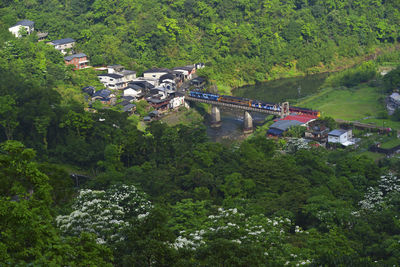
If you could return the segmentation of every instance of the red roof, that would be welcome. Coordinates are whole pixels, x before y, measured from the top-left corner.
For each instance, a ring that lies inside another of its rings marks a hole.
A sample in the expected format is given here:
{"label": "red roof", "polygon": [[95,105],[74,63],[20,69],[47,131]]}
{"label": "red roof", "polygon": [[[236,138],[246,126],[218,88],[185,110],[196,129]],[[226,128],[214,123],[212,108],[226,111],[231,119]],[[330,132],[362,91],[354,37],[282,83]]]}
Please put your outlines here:
{"label": "red roof", "polygon": [[281,120],[295,120],[303,123],[307,123],[312,120],[317,119],[317,116],[305,115],[289,115],[287,116],[283,119]]}

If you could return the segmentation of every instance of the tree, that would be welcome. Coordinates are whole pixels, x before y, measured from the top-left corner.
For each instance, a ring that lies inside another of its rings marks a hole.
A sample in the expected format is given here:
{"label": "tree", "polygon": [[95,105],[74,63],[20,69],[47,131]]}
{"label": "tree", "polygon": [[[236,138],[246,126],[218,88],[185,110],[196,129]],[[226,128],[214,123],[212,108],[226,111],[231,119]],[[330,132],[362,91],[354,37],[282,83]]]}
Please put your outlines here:
{"label": "tree", "polygon": [[18,113],[18,109],[17,109],[15,100],[12,96],[8,95],[4,96],[0,96],[0,124],[4,129],[7,140],[11,140],[13,137],[13,133],[15,129],[19,124],[19,123],[17,119]]}

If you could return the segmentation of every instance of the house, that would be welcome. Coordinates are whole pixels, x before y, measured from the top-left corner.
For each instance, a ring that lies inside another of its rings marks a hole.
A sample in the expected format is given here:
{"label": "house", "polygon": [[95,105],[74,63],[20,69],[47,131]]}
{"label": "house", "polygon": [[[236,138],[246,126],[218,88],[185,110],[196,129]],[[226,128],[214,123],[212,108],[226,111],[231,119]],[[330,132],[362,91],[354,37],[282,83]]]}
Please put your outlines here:
{"label": "house", "polygon": [[107,66],[107,70],[108,74],[118,74],[123,76],[125,78],[123,78],[126,83],[133,81],[135,78],[136,80],[136,71],[128,70],[127,70],[121,65],[109,65],[111,66]]}
{"label": "house", "polygon": [[328,138],[328,133],[331,130],[324,125],[320,124],[315,124],[313,125],[309,125],[305,133],[305,138],[321,142],[326,142]]}
{"label": "house", "polygon": [[18,22],[14,25],[9,28],[9,30],[14,36],[19,38],[19,37],[23,36],[21,34],[21,30],[26,32],[29,36],[34,30],[34,24],[36,24],[32,21],[28,20],[25,19]]}
{"label": "house", "polygon": [[83,88],[82,87],[82,92],[87,94],[91,96],[93,96],[96,91],[94,87],[92,86],[88,86]]}
{"label": "house", "polygon": [[136,99],[142,97],[143,97],[142,89],[139,87],[140,88],[135,88],[139,86],[134,86],[127,85],[129,86],[124,89],[123,90],[123,96],[130,96],[135,98]]}
{"label": "house", "polygon": [[115,98],[115,95],[111,93],[111,91],[107,89],[104,89],[97,91],[93,94],[92,101],[94,101],[98,100],[104,104],[111,104],[113,99]]}
{"label": "house", "polygon": [[48,35],[48,33],[46,32],[37,32],[38,42],[40,42],[46,40],[46,39]]}
{"label": "house", "polygon": [[185,79],[192,79],[192,75],[196,72],[194,65],[187,65],[189,66],[177,67],[173,68],[174,71],[178,71],[182,73],[183,74]]}
{"label": "house", "polygon": [[352,141],[352,130],[350,130],[336,129],[328,133],[328,143],[337,143],[341,144],[345,146],[353,145],[356,142]]}
{"label": "house", "polygon": [[190,83],[194,86],[196,87],[200,87],[205,85],[206,82],[206,78],[202,77],[197,77],[193,79],[192,79]]}
{"label": "house", "polygon": [[129,101],[131,103],[136,100],[136,98],[132,96],[122,96],[122,99]]}
{"label": "house", "polygon": [[268,132],[267,130],[267,135],[272,136],[280,136],[286,131],[292,127],[295,126],[299,126],[303,124],[303,123],[296,120],[279,120],[270,126]]}
{"label": "house", "polygon": [[109,73],[105,74],[102,74],[98,75],[100,82],[104,84],[104,86],[110,89],[122,89],[126,87],[127,83],[126,81],[125,83],[124,77],[123,75],[114,73],[112,74],[107,74]]}
{"label": "house", "polygon": [[388,114],[392,116],[395,111],[395,110],[400,108],[400,94],[396,92],[394,92],[388,97],[387,97],[386,101],[386,105],[388,110]]}
{"label": "house", "polygon": [[158,111],[156,110],[152,110],[154,111],[149,112],[148,116],[152,118],[155,118],[159,116],[160,115]]}
{"label": "house", "polygon": [[150,78],[157,79],[157,80],[163,75],[167,74],[171,72],[172,71],[166,68],[151,68],[153,69],[149,69],[143,72],[143,77],[146,78]]}
{"label": "house", "polygon": [[136,109],[136,105],[134,104],[129,104],[125,105],[121,107],[121,111],[126,112],[130,113],[128,114],[132,114],[132,112]]}
{"label": "house", "polygon": [[89,61],[87,55],[83,53],[77,53],[79,54],[75,54],[68,56],[64,57],[65,64],[69,65],[73,65],[75,67],[72,69],[77,70],[86,68],[90,67],[88,65]]}
{"label": "house", "polygon": [[170,109],[174,109],[178,108],[182,106],[186,106],[185,99],[185,95],[177,92],[178,93],[175,93],[174,97],[171,98],[169,103],[169,107]]}
{"label": "house", "polygon": [[54,46],[55,49],[59,51],[63,54],[66,55],[70,49],[71,51],[75,45],[75,40],[71,38],[64,38],[66,39],[61,39],[52,41],[47,43],[48,44]]}
{"label": "house", "polygon": [[199,62],[201,63],[196,63],[195,66],[196,70],[199,69],[201,69],[205,67],[205,63],[203,63]]}
{"label": "house", "polygon": [[135,85],[139,86],[145,91],[147,91],[151,89],[155,88],[155,85],[154,85],[150,82],[147,80],[143,80],[137,79],[128,83],[130,84],[128,85]]}

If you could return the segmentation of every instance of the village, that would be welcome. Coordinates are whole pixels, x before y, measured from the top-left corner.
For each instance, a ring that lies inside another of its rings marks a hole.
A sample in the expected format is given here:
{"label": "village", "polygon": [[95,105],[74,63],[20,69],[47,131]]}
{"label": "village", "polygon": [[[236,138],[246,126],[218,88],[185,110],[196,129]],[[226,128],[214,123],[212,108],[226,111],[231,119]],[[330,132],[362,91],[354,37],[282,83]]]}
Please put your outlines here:
{"label": "village", "polygon": [[[120,64],[98,67],[91,67],[89,58],[85,53],[75,50],[76,40],[69,38],[65,38],[46,42],[63,55],[65,64],[70,66],[76,71],[83,69],[92,68],[100,73],[96,76],[105,88],[96,88],[90,85],[81,89],[89,105],[88,111],[95,112],[92,108],[100,103],[103,108],[109,108],[113,107],[131,115],[135,114],[138,101],[144,100],[148,103],[147,114],[141,116],[144,123],[160,118],[164,114],[172,110],[177,110],[182,107],[190,108],[185,99],[185,93],[190,89],[205,90],[206,78],[196,76],[196,71],[205,67],[205,63],[199,63],[171,68],[153,68],[143,71],[142,76],[138,78],[136,71],[126,69]],[[390,128],[366,126],[361,124],[345,123],[338,123],[342,127],[330,128],[315,115],[311,115],[300,112],[293,112],[287,116],[274,120],[272,124],[268,124],[266,137],[275,139],[288,137],[294,128],[302,128],[301,133],[298,137],[306,144],[331,148],[357,147],[362,141],[362,137],[353,135],[353,128],[358,133],[360,129],[374,129],[379,132],[394,135],[395,139],[382,138],[387,141],[377,141],[369,146],[369,151],[383,154],[387,156],[392,156],[400,152],[399,132],[391,132]],[[34,22],[29,20],[23,20],[18,22],[8,30],[18,38],[26,34],[36,33],[39,42],[47,40],[47,32],[35,32]],[[387,109],[390,115],[400,107],[400,96],[396,91],[386,98]],[[367,133],[364,137],[372,136]],[[385,146],[385,142],[392,145]]]}

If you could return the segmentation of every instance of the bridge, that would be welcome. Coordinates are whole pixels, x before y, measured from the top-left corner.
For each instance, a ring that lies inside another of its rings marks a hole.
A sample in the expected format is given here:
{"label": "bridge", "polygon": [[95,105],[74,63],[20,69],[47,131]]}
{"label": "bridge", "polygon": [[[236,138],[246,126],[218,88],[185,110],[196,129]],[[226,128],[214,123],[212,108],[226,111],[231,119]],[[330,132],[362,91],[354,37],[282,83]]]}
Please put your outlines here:
{"label": "bridge", "polygon": [[236,104],[217,101],[212,100],[193,97],[186,95],[184,100],[188,101],[204,103],[212,105],[212,110],[211,114],[212,120],[212,127],[217,127],[221,126],[220,107],[224,108],[244,110],[244,133],[251,133],[253,130],[253,120],[250,112],[255,112],[269,114],[277,116],[284,118],[290,114],[289,107],[289,103],[285,102],[279,105],[280,111],[271,110],[249,106]]}

